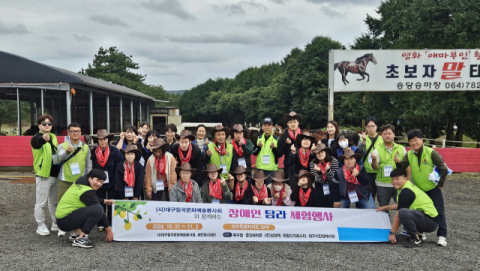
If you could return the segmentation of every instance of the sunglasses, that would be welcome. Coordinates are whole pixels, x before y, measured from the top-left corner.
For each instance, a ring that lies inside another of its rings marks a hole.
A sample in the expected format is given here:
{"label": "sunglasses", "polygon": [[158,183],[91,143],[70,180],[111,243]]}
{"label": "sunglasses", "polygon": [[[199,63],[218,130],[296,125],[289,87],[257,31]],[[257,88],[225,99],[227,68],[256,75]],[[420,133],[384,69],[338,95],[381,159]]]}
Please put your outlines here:
{"label": "sunglasses", "polygon": [[42,124],[41,122],[42,126],[50,126],[54,125],[50,122],[42,122]]}

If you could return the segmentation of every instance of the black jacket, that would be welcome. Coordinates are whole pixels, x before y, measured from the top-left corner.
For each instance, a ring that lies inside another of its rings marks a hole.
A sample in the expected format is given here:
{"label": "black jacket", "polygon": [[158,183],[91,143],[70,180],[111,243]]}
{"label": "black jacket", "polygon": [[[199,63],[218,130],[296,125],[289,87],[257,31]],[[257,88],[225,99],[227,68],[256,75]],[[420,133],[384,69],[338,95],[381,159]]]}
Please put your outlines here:
{"label": "black jacket", "polygon": [[116,168],[122,159],[120,151],[114,146],[110,145],[106,147],[110,149],[110,154],[108,158],[107,162],[103,168],[98,164],[96,154],[95,152],[98,147],[94,147],[91,151],[92,168],[98,168],[108,172],[109,183],[104,183],[101,188],[101,189],[105,189],[113,187],[115,184],[115,180]]}
{"label": "black jacket", "polygon": [[289,155],[285,157],[285,159],[288,158],[288,166],[293,166],[293,172],[294,174],[298,174],[300,170],[304,169],[305,170],[309,171],[309,164],[314,160],[315,156],[316,155],[312,152],[310,153],[307,165],[307,167],[304,167],[300,162],[300,156],[299,154],[300,150],[298,147],[296,150],[296,153],[294,154],[290,151]]}
{"label": "black jacket", "polygon": [[[237,180],[235,177],[234,182],[234,189],[230,191],[233,193],[232,200],[235,204],[247,204],[244,201],[245,198],[247,194],[248,188],[251,185],[252,181],[252,180],[249,176],[248,178],[247,176],[246,181],[247,188],[244,194],[244,196],[241,200],[237,201],[235,199],[235,194],[236,190]],[[252,202],[253,204],[253,201]]]}
{"label": "black jacket", "polygon": [[[311,187],[312,190],[306,205],[304,206],[301,205],[299,193],[300,193],[300,189],[303,189],[305,193],[309,190],[305,189],[297,186],[297,187],[292,190],[292,194],[290,195],[290,199],[295,202],[295,206],[306,207],[327,207],[325,206],[320,206],[320,201],[321,203],[319,196],[318,189]],[[323,194],[323,189],[322,191],[322,196]]]}
{"label": "black jacket", "polygon": [[[253,179],[252,182],[247,188],[245,192],[243,200],[244,204],[255,205],[264,205],[264,200],[261,201],[255,204],[253,201],[253,197],[255,196],[254,192],[252,188],[252,184],[254,181]],[[270,191],[271,190],[267,188],[267,194],[268,192],[267,198],[271,198],[272,196]]]}
{"label": "black jacket", "polygon": [[[191,157],[189,162],[192,168],[193,170],[193,168],[198,169],[193,177],[192,175],[192,179],[196,181],[200,188],[201,186],[202,188],[204,175],[202,173],[203,166],[202,165],[202,160],[203,156],[200,149],[199,148],[196,144],[191,144],[192,148],[192,152]],[[177,161],[177,167],[181,167],[181,159],[179,153],[179,151],[180,147],[178,143],[174,143],[170,148],[170,152],[174,157]],[[184,156],[185,158],[187,154],[187,152],[182,151]],[[176,176],[179,178],[180,180],[180,176]]]}
{"label": "black jacket", "polygon": [[[340,199],[344,198],[348,199],[347,182],[344,177],[343,171],[343,167],[341,167],[336,171],[334,179],[338,181],[338,183],[334,182],[330,184],[331,194],[332,200],[335,202],[340,202]],[[364,166],[360,165],[359,168],[359,174],[356,178],[360,185],[356,185],[357,188],[361,195],[368,200],[370,196],[369,181],[370,183],[369,175],[368,175]]]}
{"label": "black jacket", "polygon": [[[291,145],[295,143],[295,140],[289,136],[288,129],[288,127],[285,132],[282,134],[278,140],[277,147],[278,149],[281,153],[281,155],[284,155],[284,168],[286,168],[288,164],[288,159],[289,155],[291,152]],[[291,142],[290,144],[285,143],[288,138],[292,141]],[[301,130],[301,133],[303,133],[303,130]]]}
{"label": "black jacket", "polygon": [[[134,183],[135,183],[133,190],[133,197],[140,197],[143,187],[145,174],[145,170],[143,166],[138,162],[140,161],[135,160],[134,163],[135,179]],[[124,180],[124,176],[125,166],[124,168],[125,159],[123,159],[117,166],[115,178],[115,182],[118,194],[120,199],[125,199],[125,188],[126,184]]]}
{"label": "black jacket", "polygon": [[321,143],[325,144],[326,146],[331,148],[332,149],[332,153],[334,157],[338,159],[337,154],[337,150],[339,147],[336,139],[335,139],[332,141],[330,147],[328,144],[328,136],[327,134],[327,138],[321,140]]}

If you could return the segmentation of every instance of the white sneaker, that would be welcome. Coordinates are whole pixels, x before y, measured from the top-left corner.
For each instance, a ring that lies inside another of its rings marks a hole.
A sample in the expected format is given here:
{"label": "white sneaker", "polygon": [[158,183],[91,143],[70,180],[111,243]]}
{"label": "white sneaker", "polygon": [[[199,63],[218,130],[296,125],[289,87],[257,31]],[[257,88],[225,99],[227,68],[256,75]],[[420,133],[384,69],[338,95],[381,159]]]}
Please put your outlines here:
{"label": "white sneaker", "polygon": [[437,246],[441,246],[445,247],[447,246],[446,237],[440,236],[437,243]]}
{"label": "white sneaker", "polygon": [[66,232],[59,229],[58,231],[58,235],[59,237],[67,235],[66,234]]}
{"label": "white sneaker", "polygon": [[55,223],[53,223],[51,228],[50,231],[54,232],[59,231],[58,225]]}
{"label": "white sneaker", "polygon": [[50,234],[50,232],[46,226],[47,225],[41,225],[43,226],[38,226],[37,229],[36,233],[40,235],[45,236]]}
{"label": "white sneaker", "polygon": [[426,233],[419,233],[419,235],[421,235],[423,241],[425,241],[427,238]]}

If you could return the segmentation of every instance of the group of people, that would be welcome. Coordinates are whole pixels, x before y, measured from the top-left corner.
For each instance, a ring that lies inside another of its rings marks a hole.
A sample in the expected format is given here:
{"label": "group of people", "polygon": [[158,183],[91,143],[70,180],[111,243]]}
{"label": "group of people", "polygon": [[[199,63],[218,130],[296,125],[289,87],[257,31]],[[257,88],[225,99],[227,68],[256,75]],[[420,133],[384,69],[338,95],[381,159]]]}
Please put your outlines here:
{"label": "group of people", "polygon": [[[446,246],[446,225],[443,198],[441,192],[448,170],[438,152],[424,145],[421,130],[411,130],[407,135],[412,150],[408,151],[402,146],[394,142],[395,127],[388,124],[383,126],[377,134],[378,124],[375,118],[366,119],[366,132],[355,147],[349,134],[340,132],[338,125],[334,120],[327,123],[327,137],[318,142],[311,133],[299,129],[303,116],[292,111],[282,118],[289,128],[280,136],[274,134],[274,124],[272,118],[264,118],[261,125],[262,133],[252,142],[248,137],[249,130],[237,123],[231,129],[218,125],[211,129],[212,140],[207,139],[207,129],[203,124],[197,127],[195,137],[189,130],[183,130],[178,133],[175,124],[166,125],[164,138],[147,123],[142,123],[138,129],[134,126],[126,126],[115,146],[111,144],[114,136],[104,129],[99,129],[93,139],[95,145],[92,150],[80,140],[81,133],[80,124],[72,123],[68,126],[69,140],[59,145],[55,136],[51,133],[53,117],[49,115],[41,115],[37,121],[40,132],[33,137],[31,141],[36,177],[36,192],[35,217],[38,224],[37,233],[41,235],[51,234],[45,223],[43,208],[48,204],[53,225],[50,230],[63,235],[68,231],[72,231],[69,237],[74,246],[89,248],[94,246],[87,236],[95,226],[107,232],[106,240],[110,242],[114,238],[110,226],[112,219],[112,208],[105,208],[117,199],[132,200],[163,200],[177,202],[236,204],[335,208],[349,208],[352,203],[358,208],[381,211],[398,210],[391,231],[390,243],[395,243],[395,233],[402,223],[409,247],[421,246],[427,232],[431,232],[438,228],[438,245]],[[435,165],[441,176],[438,186],[427,178]],[[279,159],[284,156],[283,171],[279,169]],[[255,168],[252,167],[251,155],[256,156]],[[380,207],[375,206],[376,197]],[[392,198],[395,204],[389,205]]]}

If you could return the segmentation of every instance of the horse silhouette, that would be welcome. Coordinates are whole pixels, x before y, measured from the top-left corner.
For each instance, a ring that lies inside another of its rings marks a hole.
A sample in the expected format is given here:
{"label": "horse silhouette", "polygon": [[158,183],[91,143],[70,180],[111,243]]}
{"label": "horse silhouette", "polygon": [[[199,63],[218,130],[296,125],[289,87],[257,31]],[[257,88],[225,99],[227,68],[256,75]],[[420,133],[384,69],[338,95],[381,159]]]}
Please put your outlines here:
{"label": "horse silhouette", "polygon": [[356,80],[360,81],[365,79],[365,75],[367,75],[368,77],[367,82],[369,82],[369,74],[365,72],[367,71],[366,70],[367,65],[370,61],[377,65],[377,62],[373,54],[369,53],[370,54],[366,54],[363,56],[358,58],[354,61],[342,61],[334,64],[334,70],[338,69],[342,76],[342,80],[345,85],[350,82],[345,78],[349,71],[351,73],[359,74],[363,77]]}

